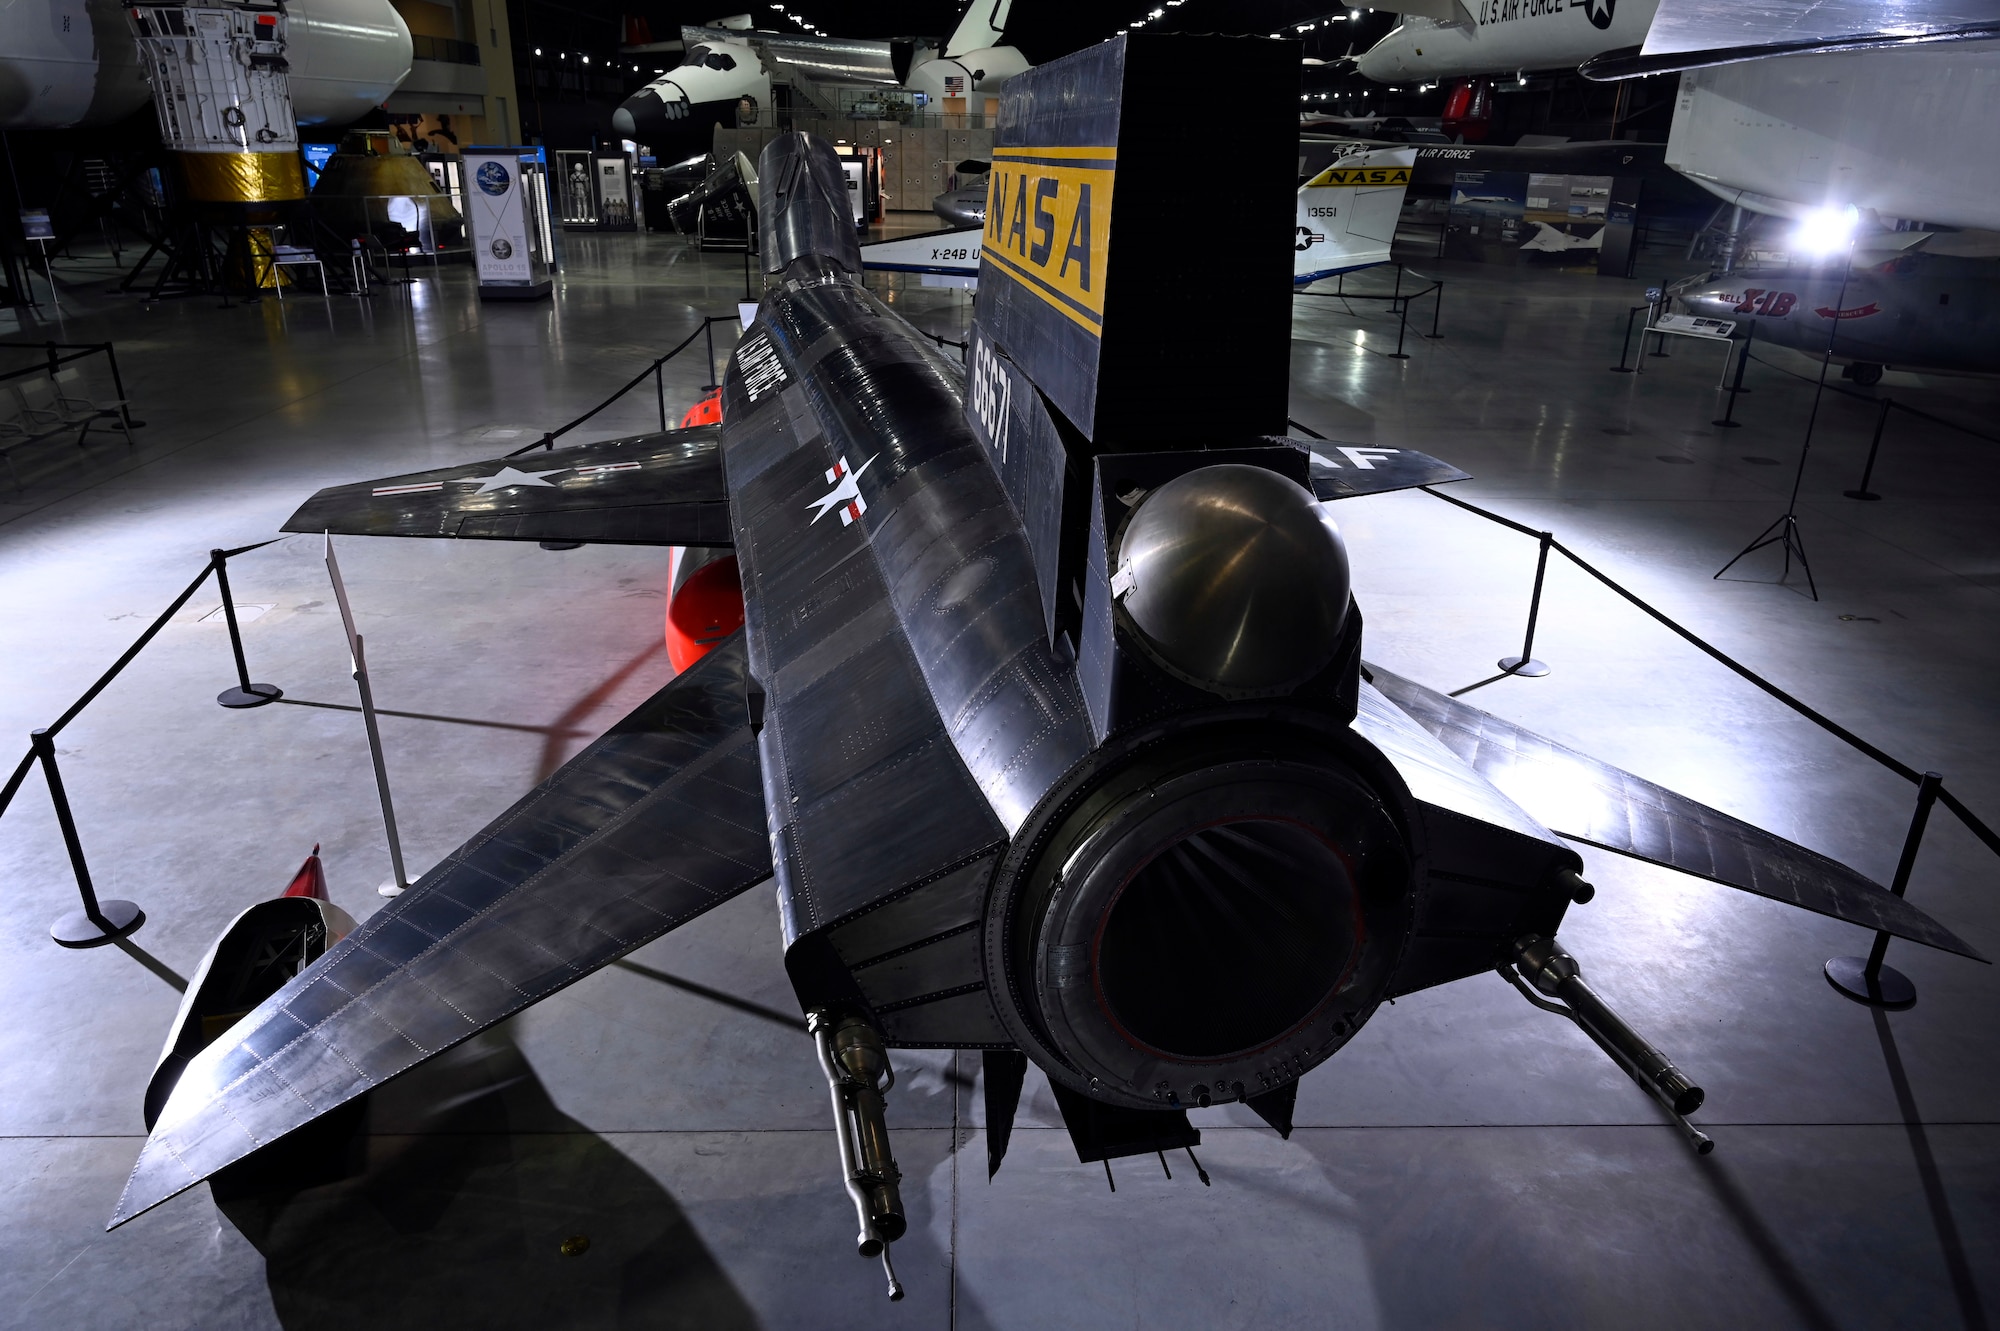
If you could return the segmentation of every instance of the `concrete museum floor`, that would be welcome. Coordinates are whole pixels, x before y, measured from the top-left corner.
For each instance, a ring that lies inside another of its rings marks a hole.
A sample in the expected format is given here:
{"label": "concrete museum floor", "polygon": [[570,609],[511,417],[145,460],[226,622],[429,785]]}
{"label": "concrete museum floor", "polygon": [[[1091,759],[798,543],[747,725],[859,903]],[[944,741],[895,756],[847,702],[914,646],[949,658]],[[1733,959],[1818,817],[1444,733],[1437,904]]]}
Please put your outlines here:
{"label": "concrete museum floor", "polygon": [[[1586,848],[1597,900],[1571,912],[1562,937],[1608,1000],[1708,1090],[1703,1159],[1571,1024],[1532,1009],[1496,977],[1433,989],[1385,1008],[1343,1053],[1305,1079],[1289,1143],[1237,1106],[1196,1112],[1209,1188],[1184,1161],[1079,1165],[1038,1072],[1001,1173],[987,1182],[976,1057],[904,1053],[890,1105],[912,1218],[896,1256],[909,1298],[887,1304],[876,1264],[855,1259],[822,1078],[783,972],[771,895],[754,890],[377,1095],[362,1178],[219,1209],[199,1187],[111,1235],[103,1229],[143,1138],[139,1101],[185,977],[232,914],[276,892],[317,842],[338,904],[365,917],[389,871],[370,766],[318,540],[295,536],[232,563],[253,678],[282,686],[285,703],[242,713],[214,705],[233,672],[208,587],[60,741],[59,757],[99,888],[148,912],[130,946],[66,952],[46,932],[76,894],[39,775],[0,829],[0,1325],[97,1328],[402,1327],[1985,1327],[2000,1308],[2000,977],[1989,967],[1898,943],[1890,953],[1921,993],[1914,1009],[1881,1015],[1835,994],[1820,965],[1869,945],[1858,929]],[[1474,473],[1451,493],[1545,529],[1727,652],[1949,787],[1991,821],[2000,811],[2000,526],[1989,443],[1896,414],[1866,503],[1851,500],[1876,410],[1829,393],[1798,508],[1821,600],[1767,551],[1710,576],[1784,508],[1812,394],[1810,361],[1765,349],[1724,431],[1713,347],[1681,345],[1637,376],[1606,373],[1640,288],[1678,270],[1660,255],[1632,282],[1445,265],[1444,335],[1396,361],[1382,306],[1300,298],[1292,356],[1294,418],[1342,442],[1422,448]],[[0,494],[0,731],[17,741],[64,710],[220,547],[263,541],[317,487],[497,456],[586,409],[743,292],[741,261],[653,236],[574,237],[553,303],[481,305],[462,267],[355,298],[150,305],[69,289],[61,321],[14,318],[7,343],[115,341],[142,431],[23,461],[26,487]],[[413,878],[665,681],[663,550],[342,539],[340,556],[368,650]],[[1889,880],[1909,817],[1912,790],[1554,560],[1534,651],[1554,672],[1485,686],[1468,700]],[[1439,689],[1474,683],[1520,645],[1536,543],[1416,491],[1340,503],[1372,660]],[[1910,896],[1979,948],[2000,951],[2000,863],[1940,810],[1918,860]],[[1991,384],[1893,375],[1874,391],[1979,429],[2000,415]],[[971,315],[965,293],[876,279],[919,325],[956,339]],[[571,440],[652,429],[657,405],[637,392]],[[667,406],[677,417],[708,378],[696,354],[668,367]],[[1226,312],[1189,310],[1186,337],[1229,337]]]}

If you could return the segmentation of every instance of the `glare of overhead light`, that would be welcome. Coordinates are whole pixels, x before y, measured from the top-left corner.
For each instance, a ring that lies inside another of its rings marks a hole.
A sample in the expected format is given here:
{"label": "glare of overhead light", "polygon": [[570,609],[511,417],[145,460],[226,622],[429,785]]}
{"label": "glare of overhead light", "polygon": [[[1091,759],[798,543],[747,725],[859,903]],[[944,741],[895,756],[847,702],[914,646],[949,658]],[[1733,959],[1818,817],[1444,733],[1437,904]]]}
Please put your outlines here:
{"label": "glare of overhead light", "polygon": [[586,65],[589,64],[589,57],[585,55],[581,57],[582,63]]}
{"label": "glare of overhead light", "polygon": [[1858,210],[1854,205],[1834,206],[1830,205],[1810,210],[1801,217],[1793,233],[1793,242],[1796,248],[1817,256],[1830,255],[1851,246],[1859,220]]}
{"label": "glare of overhead light", "polygon": [[543,53],[541,48],[535,48],[534,53],[537,57],[541,56]]}

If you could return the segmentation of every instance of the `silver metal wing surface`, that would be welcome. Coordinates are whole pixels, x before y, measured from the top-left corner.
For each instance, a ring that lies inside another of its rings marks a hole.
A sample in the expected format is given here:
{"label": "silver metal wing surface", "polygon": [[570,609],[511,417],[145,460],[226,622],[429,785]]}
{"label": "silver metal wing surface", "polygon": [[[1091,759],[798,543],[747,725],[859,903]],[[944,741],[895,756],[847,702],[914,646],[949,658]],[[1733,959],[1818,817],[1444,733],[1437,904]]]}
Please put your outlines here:
{"label": "silver metal wing surface", "polygon": [[1678,870],[1760,896],[1978,960],[1986,958],[1924,912],[1843,864],[1371,664],[1373,686],[1538,820],[1565,838]]}
{"label": "silver metal wing surface", "polygon": [[772,871],[759,765],[746,702],[746,653],[740,632],[628,716],[190,1061],[139,1157],[109,1227],[114,1228],[255,1151],[770,877]]}
{"label": "silver metal wing surface", "polygon": [[707,425],[576,445],[322,489],[285,523],[283,531],[386,536],[717,547],[730,545],[731,529],[719,448],[719,426]]}

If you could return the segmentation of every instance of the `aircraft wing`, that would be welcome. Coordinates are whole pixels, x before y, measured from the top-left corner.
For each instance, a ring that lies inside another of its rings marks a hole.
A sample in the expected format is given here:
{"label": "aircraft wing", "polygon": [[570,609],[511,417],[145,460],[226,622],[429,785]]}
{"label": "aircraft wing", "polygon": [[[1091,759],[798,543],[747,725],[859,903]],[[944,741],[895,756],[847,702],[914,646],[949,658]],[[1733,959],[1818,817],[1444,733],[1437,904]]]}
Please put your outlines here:
{"label": "aircraft wing", "polygon": [[139,1157],[110,1224],[114,1228],[219,1170],[772,876],[759,764],[748,715],[746,651],[740,633],[649,700],[189,1061]]}
{"label": "aircraft wing", "polygon": [[730,546],[730,517],[720,458],[718,426],[710,425],[590,443],[323,489],[306,502],[282,528],[290,532],[692,546]]}
{"label": "aircraft wing", "polygon": [[1642,48],[1607,53],[1585,63],[1580,70],[1586,77],[1604,81],[1794,54],[1874,49],[1915,44],[2000,38],[2000,19],[1989,0],[1765,0],[1746,5],[1737,0],[1661,0]]}
{"label": "aircraft wing", "polygon": [[1517,804],[1564,838],[1668,867],[1764,897],[1978,960],[1984,956],[1915,906],[1840,863],[1406,679],[1370,665],[1374,686]]}
{"label": "aircraft wing", "polygon": [[1441,460],[1415,450],[1343,444],[1332,440],[1284,440],[1288,443],[1306,448],[1310,459],[1309,479],[1316,499],[1330,501],[1471,479],[1469,474]]}

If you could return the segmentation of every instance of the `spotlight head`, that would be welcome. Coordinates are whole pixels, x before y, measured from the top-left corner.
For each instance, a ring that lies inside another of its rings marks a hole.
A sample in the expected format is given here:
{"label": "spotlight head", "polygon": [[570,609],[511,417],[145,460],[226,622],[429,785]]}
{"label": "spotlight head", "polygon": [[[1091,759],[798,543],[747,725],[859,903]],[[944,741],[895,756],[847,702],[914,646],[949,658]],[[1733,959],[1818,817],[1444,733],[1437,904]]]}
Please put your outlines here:
{"label": "spotlight head", "polygon": [[1850,205],[1828,205],[1812,209],[1802,216],[1794,230],[1792,240],[1796,248],[1816,257],[1826,257],[1848,248],[1853,242],[1859,222],[1858,208]]}

